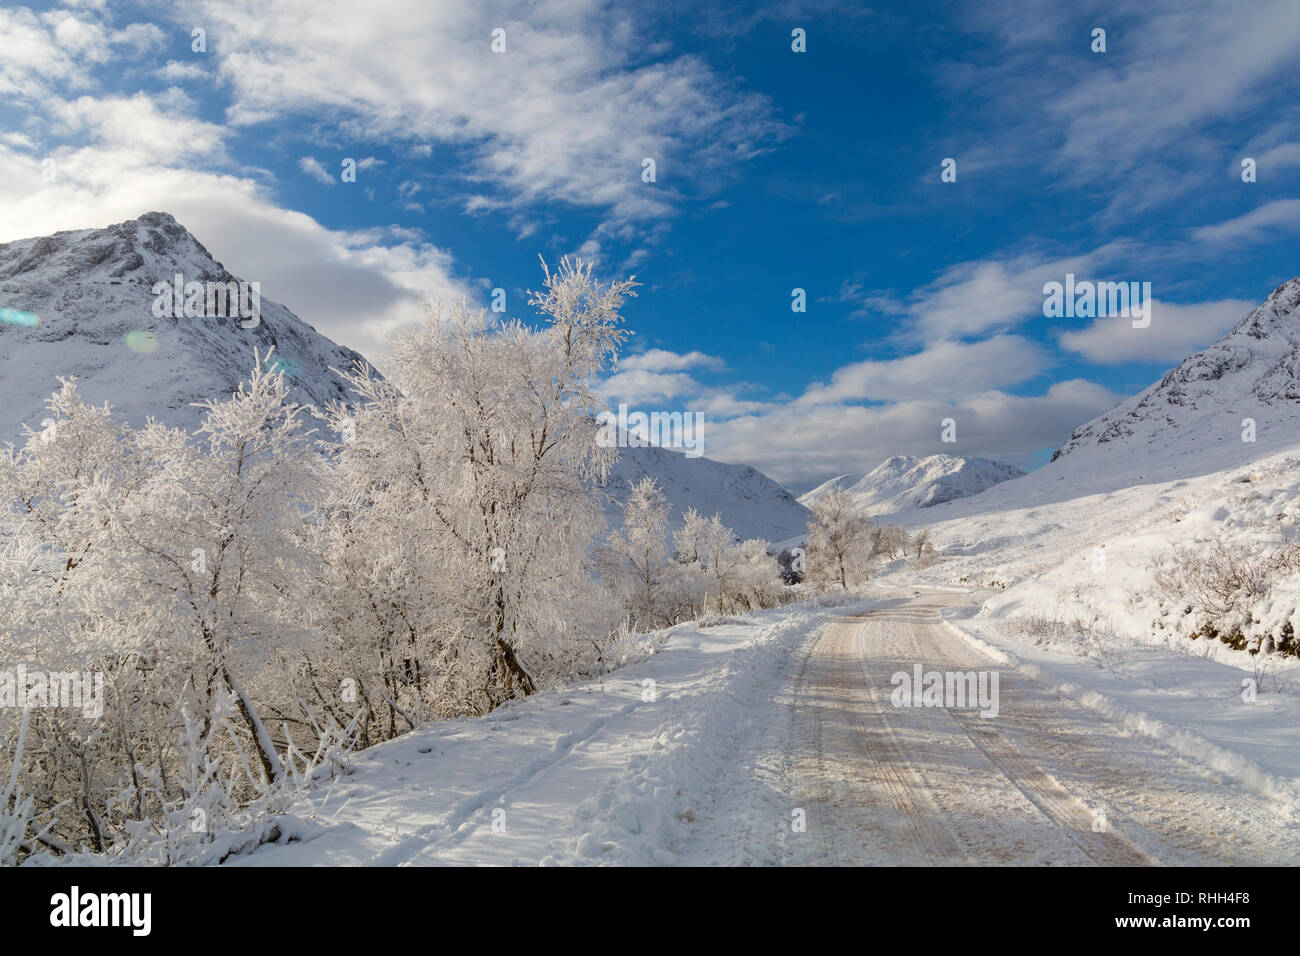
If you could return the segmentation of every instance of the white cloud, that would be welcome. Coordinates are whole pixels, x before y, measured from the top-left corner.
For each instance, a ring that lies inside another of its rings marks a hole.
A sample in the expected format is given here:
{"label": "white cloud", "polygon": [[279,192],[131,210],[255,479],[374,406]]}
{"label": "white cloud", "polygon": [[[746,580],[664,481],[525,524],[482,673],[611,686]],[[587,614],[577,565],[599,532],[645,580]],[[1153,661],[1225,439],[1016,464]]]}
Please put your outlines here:
{"label": "white cloud", "polygon": [[[1106,68],[1089,70],[1054,105],[1054,111],[1067,126],[1063,154],[1069,161],[1112,172],[1177,142],[1184,133],[1223,116],[1236,114],[1251,91],[1277,72],[1291,69],[1300,56],[1300,7],[1289,0],[1252,4],[1248,17],[1235,7],[1180,3],[1159,5],[1110,41],[1117,46]],[[1118,44],[1140,42],[1140,50],[1129,56]]]}
{"label": "white cloud", "polygon": [[[1296,166],[1300,166],[1300,143],[1288,142],[1274,147],[1256,157],[1257,167],[1260,171],[1266,174],[1273,171]],[[1234,167],[1235,172],[1239,167]]]}
{"label": "white cloud", "polygon": [[49,94],[51,84],[63,82],[84,86],[87,82],[81,72],[88,59],[93,60],[98,51],[92,51],[91,57],[78,57],[58,41],[49,25],[27,8],[0,9],[0,34],[3,38],[3,54],[0,58],[0,96],[14,96],[34,102]]}
{"label": "white cloud", "polygon": [[1199,228],[1193,232],[1193,239],[1207,243],[1248,242],[1291,235],[1300,229],[1300,199],[1274,200],[1241,216],[1219,223]]}
{"label": "white cloud", "polygon": [[[868,470],[890,455],[946,453],[995,457],[1029,466],[1035,453],[1064,442],[1075,427],[1114,405],[1119,396],[1083,379],[1057,383],[1037,396],[1014,396],[1000,388],[1032,378],[1052,363],[1044,348],[1017,335],[999,335],[976,343],[941,342],[899,359],[859,361],[836,371],[829,386],[814,383],[797,399],[780,396],[763,402],[742,397],[755,387],[744,383],[705,387],[685,369],[711,366],[712,356],[655,350],[624,360],[622,370],[602,383],[601,392],[610,403],[621,401],[633,406],[663,403],[702,413],[709,419],[709,443],[703,452],[714,459],[751,464],[777,479],[795,484],[815,481],[845,470]],[[941,423],[946,417],[957,420],[958,442],[954,445],[941,442]]]}
{"label": "white cloud", "polygon": [[129,47],[133,54],[139,55],[153,48],[160,47],[165,44],[165,36],[163,32],[157,25],[150,23],[133,23],[120,30],[114,31],[109,38],[111,44]]}
{"label": "white cloud", "polygon": [[[125,150],[138,157],[142,163],[174,163],[187,159],[200,158],[210,161],[220,159],[224,154],[225,131],[222,127],[188,116],[180,109],[166,107],[166,94],[156,100],[143,93],[128,97],[116,96],[104,97],[82,96],[70,101],[51,98],[49,105],[50,114],[64,135],[86,135],[102,150]],[[184,95],[176,91],[174,102],[184,104]]]}
{"label": "white cloud", "polygon": [[209,69],[197,62],[183,62],[170,59],[165,65],[155,71],[155,75],[170,82],[174,82],[207,78],[212,75]]}
{"label": "white cloud", "polygon": [[[604,209],[617,219],[632,220],[667,216],[680,194],[724,175],[783,135],[765,97],[740,91],[694,56],[654,60],[646,52],[662,55],[637,28],[637,17],[596,0],[507,0],[489,5],[421,0],[376,0],[362,17],[344,0],[214,0],[197,4],[198,15],[223,42],[213,53],[235,97],[228,114],[235,124],[254,124],[302,111],[336,116],[355,138],[424,146],[432,139],[466,145],[473,153],[476,178],[498,184],[518,206],[544,199]],[[657,160],[657,183],[644,183],[640,176],[645,156]],[[491,51],[492,29],[506,30],[506,53]]]}
{"label": "white cloud", "polygon": [[889,314],[900,314],[908,320],[901,338],[931,342],[957,337],[968,337],[1014,326],[1042,314],[1044,282],[1062,281],[1068,272],[1081,277],[1090,276],[1131,251],[1128,243],[1112,242],[1080,255],[1050,260],[1031,254],[965,262],[948,267],[933,281],[903,300],[883,293],[866,293],[854,282],[841,289],[840,298],[861,299],[866,307]]}
{"label": "white cloud", "polygon": [[1003,387],[1032,379],[1048,368],[1052,362],[1046,351],[1032,341],[1016,335],[999,335],[975,343],[939,342],[919,352],[891,360],[866,360],[842,367],[835,372],[829,385],[813,385],[796,403],[802,406],[860,400],[948,400],[963,397],[994,387]]}
{"label": "white cloud", "polygon": [[701,390],[701,385],[688,374],[680,372],[670,373],[641,370],[628,370],[615,373],[603,381],[599,391],[611,402],[623,402],[633,405],[665,401],[685,396],[697,395]]}
{"label": "white cloud", "polygon": [[1137,361],[1162,362],[1177,362],[1214,342],[1258,304],[1249,300],[1229,299],[1217,301],[1182,305],[1151,300],[1150,307],[1151,322],[1147,328],[1134,328],[1131,320],[1122,318],[1099,318],[1082,330],[1064,332],[1060,337],[1061,347],[1099,363],[1118,364]]}
{"label": "white cloud", "polygon": [[[1077,183],[1105,183],[1105,198],[1098,211],[1105,217],[1136,217],[1151,207],[1179,200],[1216,180],[1222,189],[1223,159],[1239,150],[1240,134],[1234,127],[1250,110],[1253,117],[1289,111],[1288,81],[1300,56],[1300,6],[1290,0],[1258,0],[1247,7],[1180,0],[1115,0],[1098,17],[1067,4],[1044,4],[1036,0],[994,0],[962,7],[961,14],[980,41],[964,47],[961,59],[939,64],[937,70],[951,97],[972,109],[984,109],[981,125],[993,143],[1015,145],[1000,152],[1004,166],[1020,166],[1031,176],[1046,170]],[[1107,28],[1107,53],[1090,53],[1090,31],[1095,25]]]}
{"label": "white cloud", "polygon": [[303,156],[298,161],[298,166],[305,173],[324,185],[333,186],[336,181],[333,175],[317,160],[311,156]]}
{"label": "white cloud", "polygon": [[644,352],[620,358],[620,368],[624,370],[644,370],[654,372],[682,371],[693,368],[702,368],[720,369],[726,366],[721,358],[696,351],[685,353],[678,353],[662,349],[651,349]]}
{"label": "white cloud", "polygon": [[[807,407],[789,404],[764,412],[709,424],[709,442],[703,453],[712,458],[751,464],[777,480],[792,484],[810,483],[847,470],[866,471],[890,455],[943,453],[992,457],[1023,465],[1031,464],[1034,453],[1064,442],[1075,427],[1113,406],[1119,397],[1099,386],[1079,379],[1054,384],[1042,395],[1021,397],[994,390],[959,402],[907,401],[880,406],[830,405]],[[956,420],[956,444],[941,442],[942,420]]]}

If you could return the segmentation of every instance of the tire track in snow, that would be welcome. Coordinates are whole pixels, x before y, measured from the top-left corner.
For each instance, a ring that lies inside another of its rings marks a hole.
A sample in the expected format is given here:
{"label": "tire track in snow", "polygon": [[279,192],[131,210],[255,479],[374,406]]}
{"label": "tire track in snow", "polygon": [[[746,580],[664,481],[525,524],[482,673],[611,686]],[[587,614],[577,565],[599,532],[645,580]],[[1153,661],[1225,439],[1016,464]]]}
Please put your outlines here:
{"label": "tire track in snow", "polygon": [[896,808],[906,815],[917,847],[928,857],[950,863],[966,860],[966,854],[951,831],[942,820],[941,814],[919,769],[908,757],[881,704],[861,646],[863,627],[859,623],[847,642],[849,651],[857,663],[856,672],[864,682],[865,697],[871,713],[860,722],[861,738],[864,750],[880,770],[879,779],[884,783]]}
{"label": "tire track in snow", "polygon": [[945,709],[989,761],[1041,811],[1046,818],[1054,823],[1095,863],[1110,866],[1159,866],[1156,860],[1109,825],[1101,832],[1092,831],[1093,815],[1079,799],[1068,792],[1054,778],[1016,748],[994,727],[989,726],[987,720],[972,712]]}
{"label": "tire track in snow", "polygon": [[583,728],[564,734],[555,741],[550,751],[526,764],[518,773],[503,783],[465,798],[454,805],[446,818],[421,828],[367,861],[366,865],[381,866],[401,866],[427,850],[456,845],[475,829],[473,817],[491,803],[498,803],[511,793],[527,785],[570,754],[575,748],[594,737],[608,724],[625,716],[642,705],[640,700],[625,705],[610,715],[599,718]]}
{"label": "tire track in snow", "polygon": [[[1093,814],[1082,801],[1013,744],[990,720],[973,711],[941,707],[991,764],[1049,821],[1060,829],[1088,858],[1101,865],[1142,866],[1159,865],[1157,860],[1117,831],[1110,820],[1103,832],[1093,832]],[[970,669],[971,662],[955,660],[938,610],[917,610],[889,616],[911,626],[909,637],[915,649],[916,658],[950,670]],[[866,670],[866,654],[861,657]],[[1015,719],[1026,720],[1023,714]]]}

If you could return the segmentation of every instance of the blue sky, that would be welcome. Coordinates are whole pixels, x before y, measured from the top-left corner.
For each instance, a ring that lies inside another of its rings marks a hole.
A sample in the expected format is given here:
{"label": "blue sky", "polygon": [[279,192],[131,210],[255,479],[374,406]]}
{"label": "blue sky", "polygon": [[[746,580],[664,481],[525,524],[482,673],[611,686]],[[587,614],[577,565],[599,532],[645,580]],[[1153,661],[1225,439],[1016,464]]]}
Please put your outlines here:
{"label": "blue sky", "polygon": [[[174,213],[224,264],[336,340],[378,358],[382,334],[418,317],[420,296],[487,299],[492,287],[505,287],[510,313],[528,315],[523,291],[539,284],[538,256],[586,255],[605,276],[635,273],[644,286],[625,312],[636,337],[605,395],[638,408],[704,412],[707,456],[752,464],[799,490],[838,472],[866,470],[890,454],[970,453],[1036,466],[1079,425],[1219,336],[1277,285],[1300,272],[1300,7],[1297,3],[812,3],[378,2],[364,5],[275,1],[7,6],[0,20],[0,241],[124,220],[156,208]],[[1081,279],[1150,282],[1155,304],[1146,330],[1116,319],[1045,319],[1042,286],[1069,271]],[[941,418],[957,420],[957,444],[939,442]],[[357,183],[338,181],[343,158],[359,161]],[[791,313],[792,289],[807,290],[807,312]],[[1257,182],[1241,182],[1242,158],[1256,159]],[[956,159],[957,182],[940,181],[943,158]],[[806,30],[807,52],[791,51],[792,29]],[[656,183],[642,182],[643,158],[656,159]],[[1106,29],[1106,52],[1091,51],[1095,27]],[[205,29],[206,52],[192,51],[193,28]],[[496,27],[505,29],[505,53],[490,49]]]}

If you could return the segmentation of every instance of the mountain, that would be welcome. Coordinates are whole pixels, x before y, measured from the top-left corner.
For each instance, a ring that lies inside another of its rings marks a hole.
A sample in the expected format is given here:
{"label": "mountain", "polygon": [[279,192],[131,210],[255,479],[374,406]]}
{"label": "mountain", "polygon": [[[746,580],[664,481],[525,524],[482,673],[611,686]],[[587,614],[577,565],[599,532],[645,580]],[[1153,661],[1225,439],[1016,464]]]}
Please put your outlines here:
{"label": "mountain", "polygon": [[1022,476],[1024,472],[1014,466],[976,457],[962,457],[939,454],[925,457],[893,456],[865,475],[846,474],[831,479],[800,497],[799,502],[808,507],[832,489],[847,491],[859,509],[871,514],[889,514],[920,508],[930,507],[977,494],[998,483]]}
{"label": "mountain", "polygon": [[[1263,450],[1296,440],[1300,423],[1300,277],[1277,287],[1268,298],[1214,345],[1192,355],[1143,392],[1076,429],[1067,442],[1053,455],[1053,462],[1088,458],[1101,467],[1124,467],[1149,462],[1156,468],[1174,459],[1202,456],[1227,464],[1254,456]],[[1253,437],[1246,420],[1254,421]]]}
{"label": "mountain", "polygon": [[[211,317],[155,316],[154,283],[176,281],[221,285],[240,282],[168,213],[153,212],[123,223],[0,244],[0,444],[21,444],[23,422],[39,430],[46,398],[58,388],[57,376],[76,376],[82,396],[94,404],[110,403],[116,416],[138,426],[151,416],[169,425],[193,429],[202,415],[191,403],[230,394],[249,374],[256,346],[264,357],[274,344],[273,361],[286,371],[296,402],[322,406],[330,399],[346,399],[346,384],[332,368],[350,370],[363,356],[329,340],[281,305],[261,297],[259,322],[254,328],[237,308]],[[720,510],[727,524],[743,537],[781,538],[803,533],[809,513],[786,490],[752,468],[715,462],[659,448],[626,448],[605,489],[620,500],[631,483],[650,473],[668,496],[673,524],[680,525],[682,512],[692,505],[708,516]],[[617,525],[620,506],[616,500],[606,508]]]}
{"label": "mountain", "polygon": [[[725,464],[703,457],[688,457],[677,451],[655,447],[622,447],[619,461],[612,470],[606,489],[619,502],[625,499],[628,488],[647,474],[655,478],[669,505],[670,527],[681,527],[683,511],[692,506],[707,517],[721,511],[723,523],[743,539],[756,537],[775,542],[805,534],[810,515],[807,508],[782,486],[750,466]],[[616,527],[621,520],[619,504],[611,504],[605,509],[611,525]]]}
{"label": "mountain", "polygon": [[[1007,514],[1037,512],[1024,526],[1035,528],[1025,541],[1064,526],[1058,504],[1089,499],[1103,510],[1114,507],[1136,486],[1180,488],[1202,477],[1234,472],[1257,461],[1300,446],[1300,277],[1282,284],[1217,342],[1185,359],[1147,389],[1077,428],[1048,464],[1015,481],[996,485],[980,494],[909,516],[910,524],[930,524],[964,518],[984,522],[976,532],[974,523],[963,520],[960,526],[970,532],[971,540],[1000,540],[1012,531],[1000,524]],[[1079,532],[1084,536],[1098,532],[1098,511],[1082,504],[1074,507],[1093,525]]]}
{"label": "mountain", "polygon": [[22,422],[39,429],[46,398],[59,387],[56,376],[76,376],[82,396],[94,404],[109,403],[117,416],[137,426],[151,415],[171,426],[195,427],[202,413],[189,403],[229,395],[250,373],[256,347],[263,356],[275,345],[273,359],[293,385],[292,400],[322,406],[327,400],[345,398],[345,382],[330,368],[351,369],[362,357],[322,336],[286,308],[267,299],[260,299],[260,323],[252,328],[237,308],[215,317],[155,316],[155,282],[174,283],[178,273],[186,283],[239,283],[171,214],[153,212],[106,228],[59,232],[50,236],[0,244],[0,446],[9,441],[20,444]]}
{"label": "mountain", "polygon": [[[1139,394],[1076,429],[1050,463],[1021,478],[994,486],[982,494],[902,517],[910,527],[925,525],[942,560],[933,565],[931,582],[990,589],[978,616],[998,627],[998,619],[1045,651],[1061,649],[1109,663],[1117,649],[1104,646],[1117,640],[1149,650],[1205,631],[1207,623],[1234,646],[1189,653],[1238,656],[1226,662],[1251,670],[1251,654],[1289,645],[1300,622],[1300,580],[1288,558],[1300,507],[1300,278],[1282,284],[1216,343],[1188,357]],[[1226,598],[1198,600],[1206,581]]]}

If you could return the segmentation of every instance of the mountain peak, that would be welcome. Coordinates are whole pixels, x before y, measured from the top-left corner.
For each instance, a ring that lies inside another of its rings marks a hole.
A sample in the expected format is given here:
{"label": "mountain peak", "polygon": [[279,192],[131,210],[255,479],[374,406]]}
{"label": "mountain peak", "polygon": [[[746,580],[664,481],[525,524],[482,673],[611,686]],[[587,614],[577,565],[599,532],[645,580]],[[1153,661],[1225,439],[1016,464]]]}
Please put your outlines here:
{"label": "mountain peak", "polygon": [[[274,347],[274,363],[290,380],[293,401],[318,405],[347,396],[345,382],[330,368],[353,369],[361,356],[326,339],[284,307],[261,296],[260,282],[246,282],[228,272],[169,212],[155,211],[99,229],[74,230],[0,244],[0,443],[20,440],[20,423],[35,425],[42,419],[44,398],[58,387],[57,376],[76,376],[87,401],[110,404],[123,419],[138,425],[151,415],[172,425],[193,427],[201,414],[190,403],[231,394],[248,375],[257,350],[263,357]],[[157,282],[175,288],[178,274],[186,287],[174,295],[154,293]],[[194,282],[203,290],[190,310],[187,295]],[[240,308],[231,307],[230,283],[239,294]],[[245,315],[256,290],[255,316]],[[220,298],[209,292],[221,285]]]}
{"label": "mountain peak", "polygon": [[107,281],[116,284],[127,282],[152,285],[156,281],[172,279],[178,271],[196,281],[230,281],[234,279],[197,239],[169,213],[156,211],[102,228],[63,231],[47,236],[20,240],[0,245],[0,282],[16,279],[39,269],[43,282],[54,283]]}
{"label": "mountain peak", "polygon": [[997,483],[1019,477],[1025,473],[1014,466],[982,458],[957,456],[942,453],[928,456],[892,456],[865,475],[843,475],[833,478],[803,495],[799,501],[808,507],[831,490],[842,490],[850,495],[856,507],[871,514],[889,514],[937,505],[959,498],[977,494]]}
{"label": "mountain peak", "polygon": [[[1163,448],[1177,438],[1177,456],[1206,453],[1211,447],[1236,450],[1237,459],[1258,449],[1293,437],[1300,420],[1300,277],[1279,285],[1263,302],[1213,345],[1188,357],[1146,390],[1076,429],[1067,442],[1054,454],[1052,461],[1083,452],[1132,457],[1144,448]],[[1175,448],[1157,458],[1173,460]]]}

